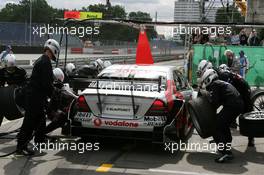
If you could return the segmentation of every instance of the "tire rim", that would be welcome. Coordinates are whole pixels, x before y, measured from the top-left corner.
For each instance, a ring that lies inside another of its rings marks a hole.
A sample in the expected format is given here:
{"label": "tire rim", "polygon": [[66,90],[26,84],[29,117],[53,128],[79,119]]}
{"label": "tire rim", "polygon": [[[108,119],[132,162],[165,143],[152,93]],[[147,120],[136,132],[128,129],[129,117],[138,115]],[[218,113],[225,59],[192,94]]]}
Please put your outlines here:
{"label": "tire rim", "polygon": [[264,118],[264,111],[252,111],[254,112],[245,113],[242,117],[248,120],[263,120]]}
{"label": "tire rim", "polygon": [[257,106],[253,108],[255,109],[253,110],[258,111],[259,108],[260,110],[264,111],[264,95],[261,95],[257,97],[254,102],[254,106]]}

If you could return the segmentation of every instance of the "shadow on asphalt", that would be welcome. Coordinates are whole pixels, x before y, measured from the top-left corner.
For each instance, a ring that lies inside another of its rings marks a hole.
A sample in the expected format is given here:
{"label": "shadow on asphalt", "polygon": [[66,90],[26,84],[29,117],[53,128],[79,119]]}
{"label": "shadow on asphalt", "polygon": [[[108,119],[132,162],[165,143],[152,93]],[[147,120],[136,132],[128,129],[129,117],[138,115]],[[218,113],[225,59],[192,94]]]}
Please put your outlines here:
{"label": "shadow on asphalt", "polygon": [[187,160],[190,164],[195,165],[201,166],[206,170],[221,174],[223,173],[226,174],[241,174],[246,172],[249,170],[245,167],[247,166],[249,162],[263,165],[264,163],[264,153],[256,152],[256,148],[247,148],[246,152],[241,152],[237,150],[233,149],[233,153],[235,157],[234,160],[230,161],[230,163],[222,163],[224,164],[215,163],[214,160],[218,155],[210,153],[191,153],[187,156]]}
{"label": "shadow on asphalt", "polygon": [[[150,142],[146,141],[140,141],[112,139],[105,139],[93,140],[93,139],[88,141],[93,143],[98,142],[100,143],[100,152],[86,152],[82,154],[72,151],[61,151],[56,154],[56,156],[60,156],[65,158],[69,162],[73,164],[78,164],[90,166],[97,166],[103,164],[114,164],[114,167],[119,168],[143,169],[157,168],[162,166],[165,164],[177,164],[183,157],[184,153],[178,152],[174,154],[171,154],[165,151],[163,145],[154,144]],[[79,142],[87,142],[87,140],[82,140]]]}

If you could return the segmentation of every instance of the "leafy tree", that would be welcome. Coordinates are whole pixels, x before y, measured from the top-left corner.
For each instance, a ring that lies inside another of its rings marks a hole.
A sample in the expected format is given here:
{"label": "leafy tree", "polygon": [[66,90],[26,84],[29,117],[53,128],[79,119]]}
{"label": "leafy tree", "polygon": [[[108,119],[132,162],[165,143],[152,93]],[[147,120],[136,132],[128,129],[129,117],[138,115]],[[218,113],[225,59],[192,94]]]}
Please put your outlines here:
{"label": "leafy tree", "polygon": [[[20,4],[16,4],[8,3],[0,12],[0,21],[17,22],[22,22],[29,21],[30,13],[30,0],[22,0],[18,3]],[[48,5],[47,1],[45,0],[31,0],[32,6],[32,22],[35,23],[48,23],[54,19],[55,18],[64,16],[63,15],[63,10],[61,9],[55,9]]]}
{"label": "leafy tree", "polygon": [[[216,13],[216,22],[221,23],[227,23],[232,22],[232,21],[232,17],[234,22],[239,23],[246,21],[244,20],[246,19],[242,16],[237,7],[230,6],[228,11],[223,7],[218,9]],[[233,13],[233,17],[232,16],[232,12]]]}
{"label": "leafy tree", "polygon": [[[142,11],[139,11],[135,12],[130,12],[128,16],[129,19],[133,20],[144,21],[151,22],[152,20],[152,19],[149,13],[141,12]],[[147,32],[148,38],[151,38],[152,39],[157,37],[157,33],[154,28],[155,27],[147,27]],[[136,35],[138,35],[137,33]]]}
{"label": "leafy tree", "polygon": [[[101,24],[100,29],[100,35],[96,36],[89,36],[84,37],[87,39],[94,40],[112,40],[129,41],[133,41],[137,40],[138,35],[139,31],[138,30],[128,26],[113,24]],[[148,21],[152,21],[150,14],[138,11],[139,12],[132,12],[127,14],[123,6],[115,5],[115,6],[100,4],[94,4],[96,5],[91,5],[87,7],[83,7],[80,11],[84,11],[103,12],[103,19],[114,19],[118,18],[120,19],[124,19],[128,18],[134,20]],[[62,18],[64,13],[65,9],[57,9],[52,7],[48,4],[46,0],[31,0],[32,10],[32,23],[53,23],[55,18]],[[22,0],[17,4],[8,3],[0,12],[0,21],[5,22],[29,22],[30,8],[30,0]],[[147,32],[149,38],[153,38],[157,36],[157,34],[153,27],[148,27]],[[95,24],[89,24],[90,26]]]}

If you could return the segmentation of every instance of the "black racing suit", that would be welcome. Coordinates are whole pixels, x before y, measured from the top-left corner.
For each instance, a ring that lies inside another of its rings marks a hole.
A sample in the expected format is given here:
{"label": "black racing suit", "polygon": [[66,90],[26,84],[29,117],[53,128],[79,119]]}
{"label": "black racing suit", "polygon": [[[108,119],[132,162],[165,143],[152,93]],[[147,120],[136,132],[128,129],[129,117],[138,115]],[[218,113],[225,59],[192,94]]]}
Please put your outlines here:
{"label": "black racing suit", "polygon": [[47,134],[51,132],[60,127],[63,127],[64,125],[67,121],[67,114],[71,103],[74,99],[74,97],[70,94],[62,87],[58,87],[58,85],[57,83],[58,90],[55,90],[54,92],[47,108],[47,115],[50,120],[51,120],[51,123],[46,127],[45,132]]}
{"label": "black racing suit", "polygon": [[7,68],[4,68],[0,69],[0,86],[4,86],[7,82],[8,85],[14,85],[21,86],[25,84],[27,78],[27,74],[25,70],[22,68],[16,67],[11,68],[13,69],[12,72],[8,71],[7,72]]}
{"label": "black racing suit", "polygon": [[[223,149],[224,150],[219,150],[220,152],[225,153],[229,151],[229,147],[231,148],[232,137],[229,126],[238,116],[239,114],[243,113],[244,105],[243,100],[239,93],[234,86],[226,82],[219,80],[214,80],[211,85],[207,87],[207,91],[211,92],[210,93],[210,97],[209,99],[212,104],[216,107],[216,109],[220,107],[222,104],[223,108],[217,115],[217,125],[216,132],[213,136],[214,140],[215,140],[216,144],[224,144],[225,145]],[[230,146],[226,145],[230,143]]]}
{"label": "black racing suit", "polygon": [[21,129],[20,133],[18,135],[18,142],[17,149],[23,149],[31,139],[34,131],[35,138],[34,141],[37,143],[43,142],[45,138],[45,129],[46,123],[44,109],[45,104],[47,97],[51,97],[54,88],[53,85],[53,75],[51,61],[48,56],[42,55],[34,64],[33,70],[30,79],[29,83],[26,90],[26,111],[23,123]]}
{"label": "black racing suit", "polygon": [[251,90],[249,85],[245,79],[239,75],[235,73],[231,72],[224,72],[218,71],[219,79],[229,83],[233,85],[238,91],[242,97],[244,102],[244,113],[245,113],[253,111],[253,105],[251,99]]}

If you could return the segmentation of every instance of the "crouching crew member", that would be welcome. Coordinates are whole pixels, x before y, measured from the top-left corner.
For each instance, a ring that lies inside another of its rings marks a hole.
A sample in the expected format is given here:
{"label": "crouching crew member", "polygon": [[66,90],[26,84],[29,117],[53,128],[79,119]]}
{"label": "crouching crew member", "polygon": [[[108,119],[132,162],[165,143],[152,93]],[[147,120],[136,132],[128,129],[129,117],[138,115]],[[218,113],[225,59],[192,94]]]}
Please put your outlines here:
{"label": "crouching crew member", "polygon": [[23,123],[19,135],[18,133],[17,154],[24,155],[32,155],[34,154],[33,150],[29,150],[27,146],[28,142],[32,139],[33,133],[35,137],[34,139],[35,143],[40,143],[45,141],[45,129],[46,123],[44,109],[44,105],[47,99],[47,97],[51,97],[54,88],[53,85],[53,73],[52,69],[51,60],[55,60],[58,59],[60,51],[60,47],[57,41],[53,39],[46,40],[44,47],[44,54],[35,62],[29,84],[27,88],[26,97],[26,107],[25,111],[26,111]]}
{"label": "crouching crew member", "polygon": [[14,85],[21,86],[25,84],[26,83],[27,75],[26,71],[22,68],[17,67],[16,64],[16,59],[14,55],[12,54],[7,54],[4,61],[5,67],[1,69],[0,70],[0,86],[5,86],[6,84],[10,86],[10,85]]}
{"label": "crouching crew member", "polygon": [[214,160],[218,163],[222,163],[228,160],[234,159],[231,151],[231,147],[232,137],[230,129],[230,124],[237,118],[240,113],[243,113],[244,107],[243,100],[239,93],[234,86],[229,83],[219,80],[218,75],[216,71],[212,69],[208,69],[203,75],[201,79],[203,85],[210,94],[209,99],[213,105],[217,110],[221,105],[223,108],[217,115],[216,131],[213,136],[214,140],[218,146],[222,145],[222,150],[218,149],[222,156]]}
{"label": "crouching crew member", "polygon": [[69,102],[66,95],[62,93],[64,89],[63,85],[64,79],[65,77],[63,71],[59,68],[55,68],[53,71],[54,78],[55,82],[55,86],[57,90],[55,90],[53,94],[49,104],[47,108],[47,115],[51,122],[46,128],[45,130],[45,134],[47,134],[55,130],[60,127],[63,127],[67,120],[67,110],[65,110],[70,104],[73,99],[71,97]]}
{"label": "crouching crew member", "polygon": [[[245,79],[241,76],[240,75],[230,71],[229,67],[227,65],[223,64],[219,66],[218,71],[219,79],[227,82],[233,85],[238,91],[241,95],[244,102],[244,109],[243,113],[245,113],[253,111],[253,105],[251,99],[251,90],[249,85]],[[249,136],[248,142],[248,146],[254,146],[254,138],[250,137]]]}

